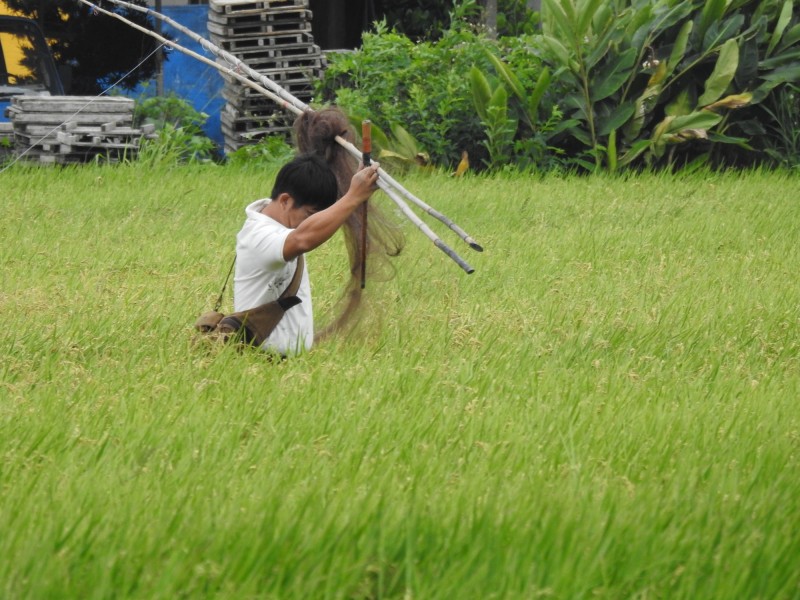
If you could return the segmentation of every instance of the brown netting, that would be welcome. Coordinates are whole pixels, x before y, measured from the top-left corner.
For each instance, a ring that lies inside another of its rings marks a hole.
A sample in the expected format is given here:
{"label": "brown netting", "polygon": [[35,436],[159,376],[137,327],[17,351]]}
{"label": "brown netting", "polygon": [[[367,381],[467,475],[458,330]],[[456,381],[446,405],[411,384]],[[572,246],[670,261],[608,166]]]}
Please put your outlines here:
{"label": "brown netting", "polygon": [[[355,142],[355,131],[345,114],[339,108],[331,107],[315,111],[307,111],[296,118],[294,125],[295,142],[299,153],[317,153],[327,161],[336,175],[340,197],[346,193],[359,163],[334,139],[339,136],[351,142]],[[362,212],[358,209],[349,218],[343,228],[350,266],[350,275],[336,309],[337,315],[314,336],[316,342],[334,333],[346,330],[357,323],[362,299],[361,276],[362,252],[361,248]],[[406,241],[398,225],[387,217],[372,200],[368,205],[367,224],[366,264],[368,281],[386,281],[394,276],[394,267],[388,258],[399,255]]]}

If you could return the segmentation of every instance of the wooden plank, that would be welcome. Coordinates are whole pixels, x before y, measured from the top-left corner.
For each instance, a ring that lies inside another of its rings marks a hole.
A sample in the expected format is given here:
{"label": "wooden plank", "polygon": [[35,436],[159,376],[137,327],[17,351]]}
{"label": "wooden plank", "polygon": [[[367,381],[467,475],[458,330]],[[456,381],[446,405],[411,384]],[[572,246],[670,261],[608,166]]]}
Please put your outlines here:
{"label": "wooden plank", "polygon": [[312,30],[310,23],[273,24],[271,23],[260,23],[229,25],[220,25],[215,23],[209,22],[207,26],[209,33],[225,38],[232,38],[249,37],[261,35],[266,37],[273,36],[306,33],[310,35]]}
{"label": "wooden plank", "polygon": [[12,106],[24,112],[40,112],[53,113],[57,112],[68,113],[75,113],[81,110],[94,112],[123,113],[133,112],[135,101],[129,98],[115,97],[105,97],[101,98],[78,96],[45,96],[27,97],[17,96],[12,99]]}
{"label": "wooden plank", "polygon": [[232,14],[219,13],[212,10],[208,12],[208,21],[221,25],[230,25],[245,24],[257,22],[270,23],[276,24],[281,22],[292,23],[302,23],[313,20],[313,14],[310,10],[300,7],[278,11],[257,11],[243,12]]}
{"label": "wooden plank", "polygon": [[[36,124],[45,124],[60,125],[64,123],[76,122],[78,126],[85,125],[101,125],[121,118],[118,113],[92,113],[86,112],[75,115],[68,115],[61,113],[48,113],[40,112],[32,113],[24,112],[15,114],[12,120],[15,130],[19,129],[19,125]],[[132,113],[125,121],[119,120],[122,122],[132,123]]]}
{"label": "wooden plank", "polygon": [[[55,130],[51,127],[46,125],[37,125],[33,124],[26,126],[24,131],[16,131],[17,135],[35,138],[45,136],[55,139],[58,133],[66,133],[80,136],[89,135],[96,135],[102,131],[95,127],[80,127],[76,126],[67,129],[63,128],[59,128]],[[111,131],[104,133],[104,135],[111,136],[138,136],[144,133],[144,128],[140,129],[131,127],[119,127]]]}
{"label": "wooden plank", "polygon": [[[252,57],[259,58],[283,58],[296,56],[301,57],[309,55],[317,56],[321,56],[327,60],[324,52],[318,45],[306,42],[296,44],[285,44],[278,46],[256,46],[248,48],[244,48],[237,51],[236,58],[243,61],[248,58]],[[224,66],[231,66],[228,62],[219,57],[216,62]]]}
{"label": "wooden plank", "polygon": [[281,72],[286,72],[302,70],[308,72],[314,69],[321,70],[326,64],[322,56],[307,55],[307,57],[290,57],[285,59],[273,58],[262,59],[256,58],[250,58],[241,61],[253,70],[267,74],[277,74]]}
{"label": "wooden plank", "polygon": [[242,37],[222,39],[218,39],[215,43],[223,48],[234,54],[238,51],[250,48],[277,47],[285,45],[298,44],[304,43],[309,44],[313,44],[313,35],[306,33],[294,33],[296,34],[268,36],[258,35]]}
{"label": "wooden plank", "polygon": [[267,10],[271,11],[292,10],[298,7],[303,7],[307,8],[309,5],[308,0],[210,0],[209,5],[210,9],[220,13],[231,14],[244,11],[262,11]]}

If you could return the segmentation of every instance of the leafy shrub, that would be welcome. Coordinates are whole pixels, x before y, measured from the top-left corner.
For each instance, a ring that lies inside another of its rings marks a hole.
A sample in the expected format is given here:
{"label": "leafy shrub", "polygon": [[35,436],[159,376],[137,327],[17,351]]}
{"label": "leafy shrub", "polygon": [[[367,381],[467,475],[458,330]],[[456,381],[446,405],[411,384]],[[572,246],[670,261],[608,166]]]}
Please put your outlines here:
{"label": "leafy shrub", "polygon": [[763,119],[767,125],[760,138],[763,142],[762,151],[772,159],[776,165],[789,168],[800,168],[800,87],[788,83],[775,92],[760,108],[768,115]]}
{"label": "leafy shrub", "polygon": [[468,73],[472,65],[477,62],[488,66],[488,60],[483,51],[484,39],[465,28],[449,29],[439,41],[414,43],[407,36],[387,30],[385,23],[377,23],[375,33],[364,34],[362,48],[354,52],[333,55],[318,91],[319,97],[324,101],[333,102],[354,117],[371,119],[383,132],[401,124],[437,164],[455,164],[464,149],[472,156],[482,156],[486,153],[480,143],[482,128],[470,100]]}
{"label": "leafy shrub", "polygon": [[686,1],[664,0],[602,1],[543,0],[543,39],[548,50],[543,60],[551,66],[565,92],[559,103],[575,125],[570,128],[571,140],[564,147],[578,163],[590,169],[631,165],[681,165],[690,161],[737,165],[754,161],[754,148],[769,146],[762,138],[770,130],[757,120],[770,114],[764,110],[757,115],[751,108],[768,98],[772,91],[800,77],[800,25],[791,0],[750,1],[700,0]]}
{"label": "leafy shrub", "polygon": [[[474,67],[486,73],[491,69],[493,56],[504,55],[515,67],[521,86],[534,86],[540,74],[541,62],[531,48],[535,41],[531,35],[492,41],[480,33],[464,18],[457,18],[438,41],[415,43],[404,35],[388,29],[385,22],[376,24],[375,32],[364,35],[362,47],[357,51],[331,55],[328,68],[317,90],[319,100],[336,104],[356,119],[370,118],[382,131],[395,131],[400,125],[420,148],[435,164],[452,167],[459,161],[462,151],[467,151],[472,165],[497,167],[508,161],[524,160],[520,153],[527,153],[525,145],[518,146],[514,143],[531,128],[519,130],[499,116],[495,128],[500,127],[502,134],[488,126],[474,106],[469,74]],[[554,115],[548,112],[546,119]]]}
{"label": "leafy shrub", "polygon": [[139,155],[140,160],[155,162],[208,162],[214,157],[216,150],[214,142],[205,135],[202,128],[209,116],[195,110],[189,102],[174,95],[152,97],[137,102],[134,114],[134,122],[138,127],[148,123],[156,126],[157,139],[145,141]]}
{"label": "leafy shrub", "polygon": [[227,154],[227,163],[233,165],[245,165],[251,167],[259,167],[266,166],[281,165],[291,160],[296,152],[283,136],[268,136],[251,145],[246,145],[231,153]]}
{"label": "leafy shrub", "polygon": [[588,170],[696,165],[745,165],[767,161],[787,162],[779,156],[798,153],[797,96],[791,85],[800,78],[800,17],[795,14],[793,0],[688,0],[613,0],[544,0],[541,33],[489,40],[470,24],[472,1],[458,4],[459,17],[438,41],[416,43],[381,24],[357,52],[335,57],[319,93],[360,118],[370,117],[387,132],[400,123],[437,164],[453,166],[465,149],[474,164],[496,169],[509,163],[546,170],[563,166]]}

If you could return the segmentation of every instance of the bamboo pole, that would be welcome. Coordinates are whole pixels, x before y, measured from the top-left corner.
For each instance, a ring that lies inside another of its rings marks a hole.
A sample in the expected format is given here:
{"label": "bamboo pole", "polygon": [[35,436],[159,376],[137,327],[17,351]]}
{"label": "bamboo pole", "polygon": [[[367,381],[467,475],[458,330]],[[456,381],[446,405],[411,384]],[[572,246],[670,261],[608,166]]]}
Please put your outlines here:
{"label": "bamboo pole", "polygon": [[[299,116],[302,112],[314,110],[270,79],[254,70],[234,56],[166,16],[144,7],[128,3],[122,0],[107,0],[111,3],[145,13],[169,24],[201,44],[203,48],[233,65],[234,68],[228,68],[150,30],[139,25],[112,11],[108,11],[87,0],[77,0],[95,11],[119,20],[174,49],[213,67],[272,100],[282,107]],[[475,271],[461,257],[446,244],[412,211],[408,205],[396,192],[400,193],[431,215],[445,223],[475,250],[482,251],[482,247],[449,219],[413,195],[379,167],[378,172],[379,176],[378,187],[392,199],[404,215],[440,249],[469,274]],[[363,155],[352,143],[337,135],[334,140],[359,161]],[[243,75],[242,70],[268,87],[268,89]]]}
{"label": "bamboo pole", "polygon": [[[114,4],[149,15],[156,19],[164,22],[199,43],[205,50],[232,65],[236,71],[242,71],[261,83],[274,93],[268,96],[283,107],[292,110],[291,106],[300,111],[312,110],[309,106],[291,94],[272,80],[255,70],[232,54],[217,46],[190,29],[167,16],[143,6],[136,5],[122,0],[108,0]],[[432,217],[440,221],[453,231],[473,249],[477,251],[483,251],[482,247],[460,227],[447,217],[410,192],[383,169],[379,169],[379,175],[386,180],[405,197]],[[177,45],[171,43],[171,47],[178,49]],[[275,94],[281,99],[276,101]],[[301,114],[297,110],[293,110],[297,114]]]}
{"label": "bamboo pole", "polygon": [[[366,285],[366,267],[368,236],[367,237],[368,216],[368,200],[361,205],[361,289],[364,289]],[[365,167],[371,165],[372,138],[371,125],[371,120],[364,120],[362,123],[362,163]]]}
{"label": "bamboo pole", "polygon": [[[266,86],[281,97],[283,101],[288,102],[301,110],[311,110],[309,106],[288,92],[269,78],[251,68],[235,56],[220,48],[181,24],[166,16],[146,8],[129,3],[122,0],[108,0],[114,3],[148,14],[167,23],[196,41],[206,50],[233,65],[239,70],[243,71]],[[483,251],[482,246],[478,243],[461,228],[447,217],[427,204],[409,191],[381,168],[378,173],[405,197],[434,218],[440,220],[476,251]]]}

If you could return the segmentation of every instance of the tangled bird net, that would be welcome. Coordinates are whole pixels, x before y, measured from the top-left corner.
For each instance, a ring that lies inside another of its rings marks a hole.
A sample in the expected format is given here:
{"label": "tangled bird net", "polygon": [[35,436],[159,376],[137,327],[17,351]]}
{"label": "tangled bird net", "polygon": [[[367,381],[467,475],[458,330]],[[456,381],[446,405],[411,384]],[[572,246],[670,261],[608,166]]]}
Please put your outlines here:
{"label": "tangled bird net", "polygon": [[[405,238],[399,226],[380,210],[375,202],[368,202],[366,256],[362,255],[361,243],[363,223],[362,211],[354,211],[344,225],[343,229],[350,267],[350,275],[337,306],[332,321],[316,334],[315,341],[319,341],[337,332],[346,331],[358,322],[362,297],[360,273],[362,263],[366,258],[367,276],[372,281],[386,281],[394,277],[395,269],[389,258],[399,255],[405,244]],[[339,136],[352,143],[355,139],[355,131],[345,114],[339,108],[332,107],[314,111],[305,111],[296,118],[294,125],[295,142],[299,153],[315,153],[325,159],[335,174],[338,185],[338,197],[342,197],[348,190],[351,180],[358,167],[357,161],[334,139]]]}

